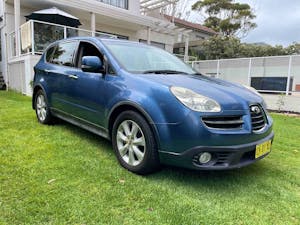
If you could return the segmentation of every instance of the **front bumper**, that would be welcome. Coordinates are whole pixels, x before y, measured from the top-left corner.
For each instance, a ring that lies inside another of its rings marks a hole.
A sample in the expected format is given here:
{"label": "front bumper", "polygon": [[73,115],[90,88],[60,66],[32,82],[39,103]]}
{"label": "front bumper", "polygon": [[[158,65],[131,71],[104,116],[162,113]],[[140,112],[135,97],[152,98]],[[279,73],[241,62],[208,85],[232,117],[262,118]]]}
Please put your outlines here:
{"label": "front bumper", "polygon": [[[270,131],[270,134],[262,139],[257,141],[245,144],[228,146],[197,146],[180,153],[174,152],[159,151],[160,159],[163,164],[178,166],[192,169],[205,170],[219,170],[239,168],[253,163],[263,158],[269,154],[266,154],[258,158],[255,158],[255,153],[256,145],[263,143],[269,140],[273,141],[274,133]],[[200,164],[196,158],[201,152],[210,152],[213,157],[211,161],[206,164]]]}

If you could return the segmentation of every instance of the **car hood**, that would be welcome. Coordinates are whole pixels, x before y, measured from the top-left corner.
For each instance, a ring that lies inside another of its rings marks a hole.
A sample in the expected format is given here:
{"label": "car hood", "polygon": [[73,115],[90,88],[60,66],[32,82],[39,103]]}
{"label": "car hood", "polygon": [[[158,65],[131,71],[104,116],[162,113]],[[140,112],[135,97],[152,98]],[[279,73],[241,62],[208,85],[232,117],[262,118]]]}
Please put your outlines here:
{"label": "car hood", "polygon": [[173,86],[177,86],[187,88],[192,90],[200,94],[213,99],[217,101],[221,106],[225,110],[239,110],[248,109],[250,104],[260,103],[260,105],[263,101],[262,97],[254,93],[241,85],[214,78],[210,78],[206,76],[202,75],[173,75],[167,75],[146,74],[142,75],[143,79],[151,80],[153,82],[161,84],[169,87]]}

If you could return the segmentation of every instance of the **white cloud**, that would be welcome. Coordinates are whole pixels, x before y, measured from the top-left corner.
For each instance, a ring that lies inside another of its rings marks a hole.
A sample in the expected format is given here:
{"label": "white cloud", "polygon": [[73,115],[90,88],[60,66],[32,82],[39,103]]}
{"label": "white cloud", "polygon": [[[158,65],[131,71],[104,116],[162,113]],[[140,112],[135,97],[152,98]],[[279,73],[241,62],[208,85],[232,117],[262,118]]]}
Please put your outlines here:
{"label": "white cloud", "polygon": [[[255,20],[257,24],[257,28],[249,32],[248,36],[242,39],[242,41],[247,42],[264,42],[268,44],[275,45],[282,45],[286,46],[295,42],[300,42],[300,0],[284,0],[286,1],[278,0],[238,0],[238,2],[248,3],[254,10],[255,15],[257,16]],[[193,12],[190,17],[193,21],[202,23],[201,19],[202,17]]]}
{"label": "white cloud", "polygon": [[273,45],[280,44],[286,46],[294,42],[300,42],[300,32],[299,28],[300,22],[300,1],[290,0],[265,0],[261,1],[241,0],[242,2],[246,2],[251,5],[255,9],[257,28],[251,31],[246,38],[243,39],[243,41],[248,42],[264,42]]}

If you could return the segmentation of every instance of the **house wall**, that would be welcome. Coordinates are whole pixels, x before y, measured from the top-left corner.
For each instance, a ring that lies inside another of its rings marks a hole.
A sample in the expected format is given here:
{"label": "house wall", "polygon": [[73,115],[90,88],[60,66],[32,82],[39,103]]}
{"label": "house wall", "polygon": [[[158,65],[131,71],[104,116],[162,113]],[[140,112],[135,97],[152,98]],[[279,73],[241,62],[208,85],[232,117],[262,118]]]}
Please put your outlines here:
{"label": "house wall", "polygon": [[[9,49],[7,45],[8,41],[8,34],[14,31],[15,30],[14,17],[14,7],[13,5],[6,2],[3,6],[4,15],[3,16],[3,23],[4,21],[3,27],[1,30],[1,42],[2,58],[1,69],[4,80],[9,82],[9,74],[12,74],[12,76],[18,76],[14,74],[20,66],[20,63],[12,62],[15,64],[13,65],[8,63],[8,54],[11,49]],[[21,9],[20,21],[20,25],[26,22],[25,16],[31,13],[33,9],[31,9],[23,7]],[[16,82],[12,81],[15,85],[15,89],[23,92],[23,91]],[[24,90],[26,90],[25,86]],[[5,1],[0,1],[3,2]],[[19,74],[21,73],[20,71]]]}
{"label": "house wall", "polygon": [[[128,36],[129,40],[136,41],[140,39],[147,40],[147,31],[146,27],[141,26],[137,28],[133,29],[129,29],[125,27],[124,28],[113,26],[107,23],[102,23],[98,20],[96,20],[96,30],[99,31]],[[173,52],[174,37],[170,35],[158,33],[151,30],[151,41],[159,42],[160,43],[164,43],[167,51]],[[7,33],[14,31],[14,8],[12,4],[5,3],[6,10],[6,22],[7,20],[5,31]],[[129,10],[137,14],[140,14],[140,4],[139,0],[129,0]],[[21,6],[20,25],[26,22],[25,16],[31,14],[34,9]],[[82,29],[91,30],[91,21],[89,16],[84,18],[80,17],[79,18],[83,25],[79,27]]]}
{"label": "house wall", "polygon": [[[98,20],[96,20],[96,30],[101,32],[105,32],[115,34],[126,36],[130,37],[129,38],[129,40],[135,40],[136,31],[133,31],[128,29],[117,27],[112,26],[108,24],[98,22],[100,21]],[[86,19],[80,19],[83,25],[79,27],[82,29],[90,30],[91,29],[90,25],[91,21]]]}
{"label": "house wall", "polygon": [[[11,32],[15,30],[14,17],[14,6],[10,4],[6,3],[5,6],[6,25],[6,32]],[[32,9],[24,7],[21,7],[20,18],[20,24],[22,24],[26,22],[26,20],[25,16],[29,15],[32,11]]]}
{"label": "house wall", "polygon": [[0,66],[0,75],[3,75],[3,68],[5,68],[3,64],[5,61],[6,60],[5,55],[6,50],[5,45],[5,30],[4,25],[5,27],[4,9],[4,1],[0,1],[0,16],[2,19],[2,21],[0,23],[0,42],[1,48],[0,48],[1,53]]}
{"label": "house wall", "polygon": [[[166,44],[165,45],[165,50],[166,50],[172,53],[173,51],[174,37],[170,35],[160,33],[153,31],[151,31],[151,41],[162,43]],[[147,38],[147,30],[145,29],[141,30],[140,29],[137,33],[137,40],[142,39],[146,40]]]}
{"label": "house wall", "polygon": [[140,1],[138,0],[128,0],[128,10],[136,14],[140,14]]}
{"label": "house wall", "polygon": [[32,95],[32,89],[30,84],[33,79],[34,73],[34,67],[37,63],[39,61],[40,57],[39,55],[27,55],[14,60],[11,60],[8,64],[8,74],[9,74],[8,78],[9,88],[20,92],[23,94],[30,96]]}
{"label": "house wall", "polygon": [[[202,32],[193,30],[193,31],[189,33],[189,41],[195,41],[204,40],[212,36],[212,35]],[[183,43],[185,42],[185,38],[184,35],[179,35],[177,41],[176,39],[176,43]]]}
{"label": "house wall", "polygon": [[8,78],[9,87],[12,89],[20,92],[23,93],[25,92],[25,86],[24,82],[25,78],[25,62],[23,61],[19,61],[11,63],[8,66],[8,71],[10,75]]}
{"label": "house wall", "polygon": [[208,38],[212,36],[212,35],[202,32],[196,31],[194,31],[190,33],[189,36],[189,40],[192,41],[197,41],[202,39],[203,40]]}

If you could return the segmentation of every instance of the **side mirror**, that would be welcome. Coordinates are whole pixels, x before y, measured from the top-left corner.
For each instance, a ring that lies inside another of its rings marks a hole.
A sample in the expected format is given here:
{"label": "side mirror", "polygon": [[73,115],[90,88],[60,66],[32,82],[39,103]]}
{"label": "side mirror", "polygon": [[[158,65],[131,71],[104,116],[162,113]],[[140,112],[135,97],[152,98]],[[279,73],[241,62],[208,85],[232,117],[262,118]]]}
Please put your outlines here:
{"label": "side mirror", "polygon": [[81,67],[82,71],[86,72],[103,73],[105,72],[103,64],[99,57],[95,56],[84,56],[83,58],[82,56],[82,60]]}

